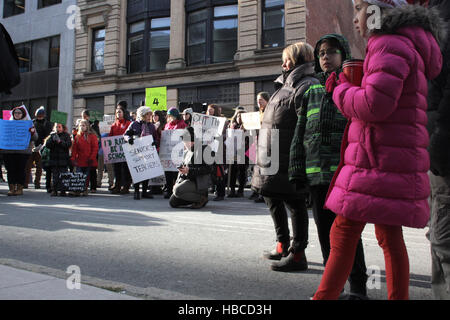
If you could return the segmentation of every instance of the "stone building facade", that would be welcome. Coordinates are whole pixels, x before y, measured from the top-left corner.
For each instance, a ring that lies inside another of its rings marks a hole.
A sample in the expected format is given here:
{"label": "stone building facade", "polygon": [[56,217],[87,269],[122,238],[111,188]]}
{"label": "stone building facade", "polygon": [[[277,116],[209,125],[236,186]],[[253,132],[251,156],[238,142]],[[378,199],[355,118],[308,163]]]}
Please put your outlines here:
{"label": "stone building facade", "polygon": [[[347,20],[322,19],[319,14],[328,7],[318,0],[159,0],[78,0],[81,14],[81,28],[76,30],[74,75],[72,83],[74,99],[73,112],[76,119],[84,108],[97,110],[112,115],[118,101],[126,100],[131,110],[136,109],[145,97],[145,88],[166,86],[168,107],[174,106],[179,107],[191,103],[215,103],[222,106],[225,114],[229,115],[236,106],[242,106],[249,110],[256,108],[256,94],[260,91],[274,92],[273,81],[281,72],[281,56],[284,46],[300,41],[305,41],[314,44],[322,30],[347,30],[350,38],[355,37],[351,29],[352,17],[351,1],[345,1],[346,5],[339,4],[340,13],[348,16]],[[340,28],[341,22],[351,27]],[[316,6],[319,1],[325,6]],[[310,27],[314,32],[307,32]]]}

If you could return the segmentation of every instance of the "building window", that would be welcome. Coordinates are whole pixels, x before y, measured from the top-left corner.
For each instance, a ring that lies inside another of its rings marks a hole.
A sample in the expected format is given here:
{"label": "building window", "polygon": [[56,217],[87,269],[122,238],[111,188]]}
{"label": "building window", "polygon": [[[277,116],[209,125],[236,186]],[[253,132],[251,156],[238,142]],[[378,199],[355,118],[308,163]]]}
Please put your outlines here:
{"label": "building window", "polygon": [[164,17],[162,18],[157,18],[149,19],[134,23],[129,25],[128,46],[128,69],[129,73],[164,70],[169,59],[170,35],[170,17]]}
{"label": "building window", "polygon": [[99,71],[104,70],[104,59],[105,37],[105,31],[104,27],[99,29],[94,29],[93,31],[92,54],[92,59],[91,70],[94,71]]}
{"label": "building window", "polygon": [[4,3],[3,10],[3,18],[5,18],[16,15],[21,14],[25,12],[25,0],[4,0],[3,3]]}
{"label": "building window", "polygon": [[170,37],[170,18],[157,18],[151,20],[150,30],[149,45],[149,71],[158,70],[164,70],[169,59]]}
{"label": "building window", "polygon": [[263,21],[262,44],[262,48],[267,48],[284,47],[285,43],[284,28],[285,28],[284,7],[284,0],[263,0]]}
{"label": "building window", "polygon": [[15,46],[19,59],[19,71],[21,72],[40,71],[49,69],[59,67],[60,40],[60,36],[53,36],[55,37],[41,39],[30,42],[17,44]]}
{"label": "building window", "polygon": [[192,12],[188,14],[187,41],[187,59],[188,65],[195,65],[233,61],[234,54],[236,53],[237,47],[238,5],[227,5],[225,6],[215,6]]}
{"label": "building window", "polygon": [[61,3],[61,0],[38,0],[38,9],[44,8],[50,6]]}
{"label": "building window", "polygon": [[86,98],[86,109],[91,110],[100,111],[98,112],[104,113],[104,97],[96,97],[92,98]]}

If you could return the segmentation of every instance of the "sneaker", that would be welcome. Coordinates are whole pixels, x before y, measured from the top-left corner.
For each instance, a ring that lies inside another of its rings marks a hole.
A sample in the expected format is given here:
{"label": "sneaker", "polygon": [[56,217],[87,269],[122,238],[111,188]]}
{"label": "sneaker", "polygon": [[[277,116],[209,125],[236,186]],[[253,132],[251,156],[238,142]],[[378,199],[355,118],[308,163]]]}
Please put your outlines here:
{"label": "sneaker", "polygon": [[279,262],[276,262],[271,265],[271,269],[274,271],[284,272],[297,271],[306,271],[308,268],[307,260],[303,250],[302,252],[296,253],[295,254],[291,252],[288,257]]}

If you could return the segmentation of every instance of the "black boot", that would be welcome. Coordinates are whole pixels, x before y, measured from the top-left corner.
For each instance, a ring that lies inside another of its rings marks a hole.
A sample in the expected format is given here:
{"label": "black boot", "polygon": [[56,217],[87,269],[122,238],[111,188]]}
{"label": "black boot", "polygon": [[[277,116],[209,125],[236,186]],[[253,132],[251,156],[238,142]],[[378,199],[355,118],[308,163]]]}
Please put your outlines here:
{"label": "black boot", "polygon": [[304,251],[299,251],[301,252],[295,253],[291,252],[287,258],[279,262],[276,262],[271,265],[271,269],[274,271],[286,272],[293,271],[306,271],[308,268],[307,260]]}
{"label": "black boot", "polygon": [[140,188],[139,184],[135,184],[134,187],[134,200],[139,200],[141,199],[140,192],[140,190],[139,192]]}
{"label": "black boot", "polygon": [[288,254],[289,243],[285,243],[277,242],[277,246],[271,251],[267,251],[263,253],[263,257],[270,260],[279,260],[283,257],[284,257],[288,256],[289,252]]}

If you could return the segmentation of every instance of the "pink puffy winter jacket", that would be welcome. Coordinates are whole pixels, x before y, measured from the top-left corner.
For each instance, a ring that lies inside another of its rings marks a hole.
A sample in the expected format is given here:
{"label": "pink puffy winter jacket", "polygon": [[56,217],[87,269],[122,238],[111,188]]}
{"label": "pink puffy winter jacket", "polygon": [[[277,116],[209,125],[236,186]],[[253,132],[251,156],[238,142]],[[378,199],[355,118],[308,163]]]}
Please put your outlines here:
{"label": "pink puffy winter jacket", "polygon": [[[430,12],[413,8],[395,10],[383,22],[381,31],[369,38],[364,66],[364,75],[361,87],[345,82],[335,88],[333,95],[333,100],[342,113],[351,121],[343,138],[341,153],[341,164],[335,175],[330,187],[325,207],[349,219],[378,224],[396,225],[420,228],[425,227],[429,218],[428,197],[430,193],[430,186],[427,172],[429,168],[427,121],[427,79],[434,79],[439,73],[442,66],[442,55],[434,35],[440,32],[430,32],[436,24]],[[398,12],[404,13],[399,19],[394,19]],[[420,21],[420,25],[411,25],[410,21]],[[420,14],[421,19],[412,19]]]}

